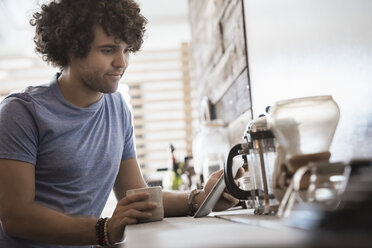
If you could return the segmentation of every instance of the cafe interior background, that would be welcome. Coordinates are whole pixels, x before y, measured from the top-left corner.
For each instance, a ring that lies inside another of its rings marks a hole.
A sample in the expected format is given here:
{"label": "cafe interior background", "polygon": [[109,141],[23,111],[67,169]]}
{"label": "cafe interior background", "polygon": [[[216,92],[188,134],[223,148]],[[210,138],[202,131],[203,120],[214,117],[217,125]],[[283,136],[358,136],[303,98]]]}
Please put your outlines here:
{"label": "cafe interior background", "polygon": [[[278,100],[319,95],[331,95],[340,108],[340,118],[330,150],[331,160],[347,162],[356,158],[369,159],[372,155],[372,14],[372,1],[366,0],[158,0],[139,0],[142,11],[149,21],[146,37],[142,50],[131,57],[129,68],[120,83],[119,89],[130,104],[133,110],[138,157],[145,177],[149,184],[172,188],[175,182],[173,168],[172,153],[182,175],[178,188],[185,189],[201,185],[199,174],[206,173],[203,169],[207,151],[218,151],[220,161],[224,160],[231,146],[242,141],[242,136],[249,121],[265,113],[265,108]],[[28,21],[32,14],[44,0],[0,0],[0,98],[28,86],[47,82],[58,69],[47,65],[34,51],[32,39],[33,30]],[[102,216],[110,216],[116,202],[112,195]],[[197,173],[190,178],[185,175],[192,173],[192,165]],[[173,154],[170,148],[171,143],[174,149]]]}

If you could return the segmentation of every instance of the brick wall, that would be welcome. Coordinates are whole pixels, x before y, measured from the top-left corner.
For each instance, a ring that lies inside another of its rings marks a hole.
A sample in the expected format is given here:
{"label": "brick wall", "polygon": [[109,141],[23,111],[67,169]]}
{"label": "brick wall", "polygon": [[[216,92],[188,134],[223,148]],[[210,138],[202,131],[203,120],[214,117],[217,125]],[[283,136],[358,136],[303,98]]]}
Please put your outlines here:
{"label": "brick wall", "polygon": [[192,37],[191,43],[191,47],[194,77],[193,81],[197,90],[198,97],[207,96],[215,106],[217,118],[223,119],[229,127],[231,145],[237,142],[242,142],[241,137],[246,125],[251,118],[251,105],[249,85],[249,79],[245,38],[244,29],[243,4],[241,0],[189,0],[189,14]]}

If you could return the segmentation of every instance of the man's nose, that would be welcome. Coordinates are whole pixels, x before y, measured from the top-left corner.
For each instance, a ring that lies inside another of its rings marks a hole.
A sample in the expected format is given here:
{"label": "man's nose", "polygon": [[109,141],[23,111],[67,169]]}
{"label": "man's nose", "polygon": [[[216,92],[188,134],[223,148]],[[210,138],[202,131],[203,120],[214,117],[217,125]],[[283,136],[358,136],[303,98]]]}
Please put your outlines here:
{"label": "man's nose", "polygon": [[117,68],[126,68],[128,63],[128,56],[127,54],[119,53],[115,56],[115,57],[113,61],[113,66]]}

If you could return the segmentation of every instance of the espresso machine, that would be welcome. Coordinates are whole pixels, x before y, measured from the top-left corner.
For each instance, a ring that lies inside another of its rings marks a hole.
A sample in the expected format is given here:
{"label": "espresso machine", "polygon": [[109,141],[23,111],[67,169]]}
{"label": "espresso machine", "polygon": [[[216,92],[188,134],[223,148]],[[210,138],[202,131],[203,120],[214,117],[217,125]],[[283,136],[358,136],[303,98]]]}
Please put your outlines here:
{"label": "espresso machine", "polygon": [[[233,146],[229,153],[225,165],[224,176],[226,187],[232,196],[245,201],[247,206],[254,208],[254,214],[271,214],[276,212],[279,204],[274,195],[272,187],[272,177],[276,155],[274,139],[274,135],[267,127],[266,115],[261,115],[260,117],[249,122],[243,136],[244,141],[246,142]],[[244,185],[240,187],[234,182],[233,167],[234,157],[241,156],[245,165],[248,165],[246,169],[247,173],[238,181],[243,182],[249,182],[250,185]]]}

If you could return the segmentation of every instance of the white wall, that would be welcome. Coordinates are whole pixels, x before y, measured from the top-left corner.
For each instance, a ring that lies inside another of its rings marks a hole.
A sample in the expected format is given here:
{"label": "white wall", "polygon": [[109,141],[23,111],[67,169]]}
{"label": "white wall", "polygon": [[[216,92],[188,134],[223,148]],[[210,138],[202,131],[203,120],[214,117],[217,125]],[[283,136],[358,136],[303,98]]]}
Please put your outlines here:
{"label": "white wall", "polygon": [[341,109],[341,116],[331,149],[333,160],[347,160],[353,157],[372,157],[372,18],[372,1],[365,0],[244,0],[246,24],[249,67],[253,106],[253,113],[255,117],[264,111],[265,106],[272,104],[275,100],[305,96],[331,94]]}
{"label": "white wall", "polygon": [[[33,38],[34,34],[34,28],[28,23],[33,13],[40,10],[40,4],[49,2],[51,0],[0,0],[0,94],[6,94],[12,91],[22,89],[28,86],[48,82],[58,69],[51,66],[41,60],[40,55],[35,54]],[[141,8],[141,12],[148,20],[147,30],[142,48],[142,51],[175,48],[179,48],[181,43],[190,41],[190,30],[188,24],[188,9],[187,0],[137,0]],[[135,56],[140,56],[142,52],[138,52]]]}
{"label": "white wall", "polygon": [[143,49],[161,49],[178,48],[181,43],[190,41],[190,29],[188,23],[188,7],[187,0],[137,0],[141,8],[141,12],[148,20],[147,31],[145,35],[145,40],[143,45]]}

